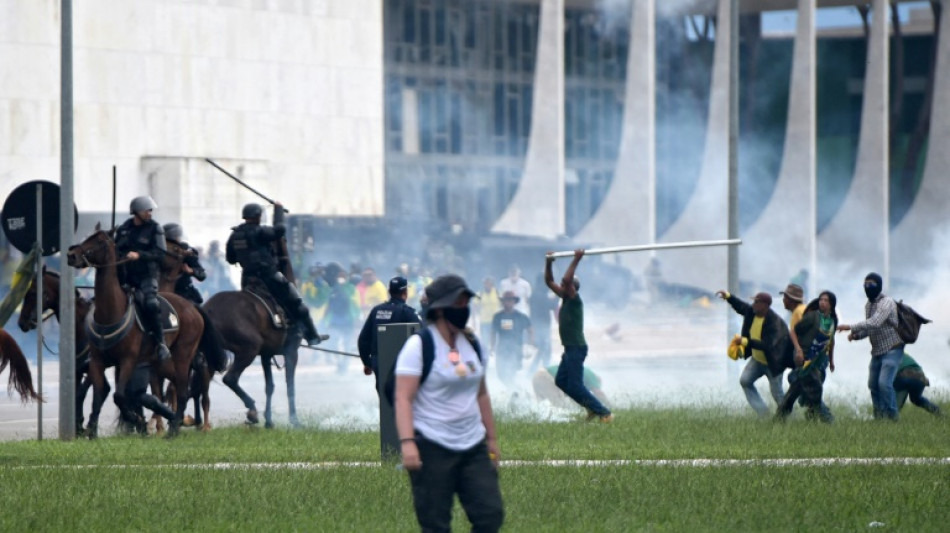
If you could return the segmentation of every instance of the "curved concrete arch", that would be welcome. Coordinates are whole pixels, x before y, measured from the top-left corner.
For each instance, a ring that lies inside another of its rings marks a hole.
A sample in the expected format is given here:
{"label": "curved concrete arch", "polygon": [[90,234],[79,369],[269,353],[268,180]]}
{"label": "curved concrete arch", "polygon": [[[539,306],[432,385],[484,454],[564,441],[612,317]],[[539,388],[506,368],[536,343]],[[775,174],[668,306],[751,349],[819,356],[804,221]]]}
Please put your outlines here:
{"label": "curved concrete arch", "polygon": [[888,32],[889,8],[887,0],[874,0],[872,24],[869,36],[859,143],[854,176],[844,202],[829,224],[818,237],[818,269],[816,281],[820,279],[826,285],[830,282],[851,282],[871,270],[881,272],[887,280],[887,257],[889,226],[888,218],[889,156],[888,136],[889,122],[888,112],[889,92],[889,37]]}
{"label": "curved concrete arch", "polygon": [[[653,243],[656,238],[655,107],[655,0],[633,0],[624,103],[623,123],[618,158],[610,187],[599,209],[575,237],[578,241],[593,243],[604,246],[615,246]],[[640,271],[646,266],[649,256],[645,254],[621,254],[618,258],[629,268]]]}
{"label": "curved concrete arch", "polygon": [[800,0],[798,8],[798,16],[794,46],[787,123],[783,157],[779,174],[771,199],[756,222],[742,235],[743,243],[739,250],[742,277],[760,286],[764,284],[783,285],[803,268],[814,272],[816,223],[816,40],[815,18],[816,0]]}
{"label": "curved concrete arch", "polygon": [[912,206],[898,226],[891,233],[890,246],[892,267],[896,277],[914,279],[925,273],[931,273],[936,266],[943,263],[942,259],[946,252],[938,247],[936,240],[940,237],[946,238],[950,228],[946,220],[946,210],[950,202],[950,188],[947,184],[946,174],[950,166],[950,6],[944,6],[940,22],[941,32],[939,39],[926,164],[921,184]]}
{"label": "curved concrete arch", "polygon": [[[730,0],[720,0],[718,4],[712,79],[704,154],[700,175],[695,189],[680,216],[659,240],[665,242],[719,240],[727,238],[728,184],[728,147],[730,10]],[[724,287],[727,280],[727,251],[725,247],[706,247],[663,251],[656,252],[662,264],[662,275],[666,281],[702,287],[711,291]]]}
{"label": "curved concrete arch", "polygon": [[530,136],[523,175],[513,198],[492,229],[493,233],[504,233],[553,239],[565,233],[564,125],[564,0],[546,0],[541,2]]}

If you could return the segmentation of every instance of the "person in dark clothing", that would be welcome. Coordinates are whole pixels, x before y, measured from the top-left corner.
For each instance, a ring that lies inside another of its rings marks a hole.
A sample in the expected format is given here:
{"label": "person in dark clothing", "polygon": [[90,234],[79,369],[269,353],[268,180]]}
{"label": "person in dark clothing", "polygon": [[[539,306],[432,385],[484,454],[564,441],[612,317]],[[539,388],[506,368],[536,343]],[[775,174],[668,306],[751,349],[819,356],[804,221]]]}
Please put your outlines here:
{"label": "person in dark clothing", "polygon": [[808,411],[807,417],[829,423],[833,422],[833,416],[822,400],[825,369],[829,367],[834,371],[834,335],[838,322],[836,311],[836,296],[830,291],[822,291],[818,298],[809,303],[794,330],[802,350],[796,350],[793,359],[795,366],[789,376],[789,389],[779,407],[777,413],[777,418],[782,421],[791,414],[796,401],[800,395]]}
{"label": "person in dark clothing", "polygon": [[496,358],[496,371],[500,381],[509,387],[514,387],[517,374],[522,368],[524,341],[527,332],[529,343],[534,344],[534,336],[531,319],[526,315],[515,308],[520,298],[512,291],[507,291],[502,296],[503,309],[495,314],[492,321],[491,336],[491,348]]}
{"label": "person in dark clothing", "polygon": [[907,400],[908,396],[913,404],[927,411],[936,416],[942,416],[941,408],[923,396],[923,389],[931,384],[920,366],[909,354],[904,353],[894,381],[898,410],[902,409]]}
{"label": "person in dark clothing", "polygon": [[358,338],[358,351],[364,366],[364,375],[376,375],[378,391],[378,364],[377,329],[378,325],[405,323],[411,323],[420,324],[420,320],[415,310],[410,306],[406,304],[408,297],[408,282],[405,277],[398,276],[391,279],[389,283],[389,290],[390,300],[373,307],[368,314]]}
{"label": "person in dark clothing", "polygon": [[191,279],[196,279],[200,282],[204,281],[207,276],[206,271],[200,263],[198,251],[183,241],[183,228],[175,222],[163,225],[166,241],[176,243],[185,253],[183,259],[183,272],[176,281],[174,292],[197,305],[201,305],[203,301],[201,294],[193,284]]}
{"label": "person in dark clothing", "polygon": [[584,250],[580,249],[574,252],[574,257],[559,284],[554,281],[552,267],[555,258],[550,253],[546,255],[545,274],[545,283],[553,293],[563,300],[558,314],[559,334],[564,351],[555,379],[556,386],[563,391],[572,399],[588,411],[588,420],[597,420],[607,423],[613,422],[613,416],[610,410],[599,401],[583,383],[583,364],[589,352],[583,330],[583,302],[579,294],[580,282],[574,275],[577,267],[584,254]]}
{"label": "person in dark clothing", "polygon": [[151,381],[153,366],[150,362],[146,361],[137,364],[126,387],[126,395],[138,417],[133,421],[136,425],[139,433],[146,434],[146,422],[140,408],[145,407],[170,421],[174,419],[176,414],[170,407],[148,392],[148,388]]}
{"label": "person in dark clothing", "polygon": [[765,292],[756,294],[751,305],[724,290],[715,293],[730,304],[737,314],[743,316],[741,331],[741,344],[746,347],[745,356],[749,360],[739,379],[749,405],[762,417],[768,416],[769,410],[756,389],[755,382],[763,376],[767,376],[772,397],[778,406],[784,398],[782,379],[785,368],[793,368],[792,359],[792,351],[788,327],[783,319],[770,308],[772,301],[771,295]]}
{"label": "person in dark clothing", "polygon": [[259,204],[251,203],[244,206],[242,210],[243,223],[233,228],[226,245],[226,260],[231,264],[239,264],[242,268],[242,289],[252,280],[256,279],[262,282],[278,302],[288,313],[293,320],[302,326],[303,333],[309,345],[319,344],[320,338],[309,312],[296,287],[278,269],[278,261],[274,247],[285,234],[284,211],[281,203],[275,203],[274,226],[261,225],[263,209]]}
{"label": "person in dark clothing", "polygon": [[160,313],[160,304],[157,297],[160,266],[166,252],[166,245],[163,227],[152,219],[152,211],[158,206],[148,195],[134,198],[129,206],[132,216],[116,229],[115,238],[116,251],[119,261],[125,261],[120,270],[120,281],[134,289],[134,294],[143,312],[142,320],[148,335],[155,344],[159,361],[164,361],[170,358],[170,352],[165,342]]}

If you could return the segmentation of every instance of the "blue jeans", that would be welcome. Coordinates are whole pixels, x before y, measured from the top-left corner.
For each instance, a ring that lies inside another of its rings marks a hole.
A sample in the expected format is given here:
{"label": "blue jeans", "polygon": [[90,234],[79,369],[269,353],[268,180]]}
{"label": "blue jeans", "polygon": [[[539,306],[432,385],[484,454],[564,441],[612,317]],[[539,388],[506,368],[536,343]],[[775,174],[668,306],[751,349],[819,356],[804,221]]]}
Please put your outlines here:
{"label": "blue jeans", "polygon": [[898,412],[894,382],[904,351],[904,346],[900,345],[879,356],[872,356],[869,368],[868,386],[870,391],[875,418],[885,417],[896,421],[899,417]]}
{"label": "blue jeans", "polygon": [[583,365],[588,353],[588,346],[564,346],[564,352],[555,379],[555,385],[576,402],[598,416],[605,416],[610,414],[610,410],[605,407],[590,391],[583,383]]}
{"label": "blue jeans", "polygon": [[740,377],[740,384],[748,402],[758,415],[763,417],[768,416],[770,411],[756,389],[755,382],[763,376],[767,376],[769,384],[770,391],[776,405],[781,405],[784,397],[782,378],[782,374],[774,375],[768,370],[768,366],[759,362],[750,357]]}

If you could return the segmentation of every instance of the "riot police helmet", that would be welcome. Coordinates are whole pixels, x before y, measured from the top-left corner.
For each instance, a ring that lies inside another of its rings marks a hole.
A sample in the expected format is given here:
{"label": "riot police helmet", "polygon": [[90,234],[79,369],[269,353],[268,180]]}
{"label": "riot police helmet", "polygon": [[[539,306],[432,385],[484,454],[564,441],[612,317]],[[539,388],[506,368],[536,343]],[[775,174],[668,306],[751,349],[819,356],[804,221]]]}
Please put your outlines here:
{"label": "riot police helmet", "polygon": [[157,203],[149,196],[140,196],[133,199],[130,204],[130,214],[135,214],[139,212],[155,209],[158,207]]}
{"label": "riot police helmet", "polygon": [[163,226],[165,236],[167,240],[173,240],[171,241],[181,242],[183,238],[183,229],[181,225],[176,223],[168,223]]}
{"label": "riot police helmet", "polygon": [[246,219],[250,219],[261,218],[263,211],[262,205],[256,203],[248,203],[243,207],[242,212],[242,218]]}

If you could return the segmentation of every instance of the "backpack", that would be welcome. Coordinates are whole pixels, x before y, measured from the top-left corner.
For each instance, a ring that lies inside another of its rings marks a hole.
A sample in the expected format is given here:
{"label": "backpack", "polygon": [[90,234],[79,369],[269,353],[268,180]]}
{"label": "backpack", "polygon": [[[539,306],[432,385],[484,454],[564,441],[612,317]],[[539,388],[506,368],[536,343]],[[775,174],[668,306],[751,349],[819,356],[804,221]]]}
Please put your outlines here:
{"label": "backpack", "polygon": [[912,344],[917,340],[921,325],[933,322],[922,316],[912,308],[901,301],[896,301],[897,313],[897,324],[896,328],[898,336],[906,344]]}
{"label": "backpack", "polygon": [[[426,327],[421,328],[423,329],[413,334],[420,336],[422,341],[422,372],[420,376],[419,386],[421,387],[431,371],[434,360],[434,341],[431,331]],[[383,387],[383,392],[390,405],[394,407],[394,394],[396,377],[395,372],[395,360]],[[462,332],[474,349],[480,362],[482,362],[482,354],[480,348],[480,344],[472,332],[467,329]]]}

